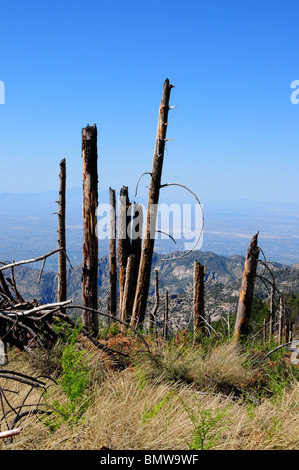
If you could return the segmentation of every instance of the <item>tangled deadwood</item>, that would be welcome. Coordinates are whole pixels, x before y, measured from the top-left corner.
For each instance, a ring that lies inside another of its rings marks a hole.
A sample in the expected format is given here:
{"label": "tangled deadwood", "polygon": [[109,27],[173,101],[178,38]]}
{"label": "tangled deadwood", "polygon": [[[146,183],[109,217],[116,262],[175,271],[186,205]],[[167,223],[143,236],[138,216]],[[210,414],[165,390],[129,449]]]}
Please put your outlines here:
{"label": "tangled deadwood", "polygon": [[[50,414],[54,411],[60,414],[63,414],[45,402],[44,396],[50,386],[56,383],[55,380],[49,377],[35,377],[14,371],[5,369],[0,369],[0,408],[1,412],[0,419],[0,439],[7,438],[6,443],[12,443],[12,436],[19,434],[23,428],[20,427],[16,428],[17,424],[19,427],[23,419],[29,416],[45,414]],[[17,386],[18,382],[22,384],[23,393],[17,406],[13,404],[11,397],[14,395],[20,395],[20,391]],[[31,392],[38,390],[38,394],[34,393],[34,399]],[[6,384],[5,389],[2,383]],[[7,385],[10,382],[11,386]]]}
{"label": "tangled deadwood", "polygon": [[[19,291],[16,284],[13,270],[16,265],[25,264],[46,258],[55,251],[38,258],[10,264],[1,263],[0,272],[0,339],[6,346],[15,346],[22,350],[29,350],[35,347],[38,347],[44,350],[49,349],[55,345],[59,339],[65,340],[63,336],[68,333],[59,326],[67,324],[74,328],[87,338],[100,350],[101,350],[111,358],[116,358],[119,356],[130,358],[129,355],[121,351],[108,347],[107,342],[99,340],[88,327],[80,325],[68,315],[65,313],[68,308],[79,310],[90,310],[94,315],[107,317],[111,320],[118,322],[123,326],[131,330],[133,334],[139,336],[148,353],[150,353],[149,347],[143,336],[136,330],[128,324],[115,316],[107,314],[98,310],[89,308],[81,305],[72,305],[72,299],[61,302],[46,304],[42,304],[35,300],[25,301]],[[10,268],[11,273],[10,277],[4,276],[3,271]]]}

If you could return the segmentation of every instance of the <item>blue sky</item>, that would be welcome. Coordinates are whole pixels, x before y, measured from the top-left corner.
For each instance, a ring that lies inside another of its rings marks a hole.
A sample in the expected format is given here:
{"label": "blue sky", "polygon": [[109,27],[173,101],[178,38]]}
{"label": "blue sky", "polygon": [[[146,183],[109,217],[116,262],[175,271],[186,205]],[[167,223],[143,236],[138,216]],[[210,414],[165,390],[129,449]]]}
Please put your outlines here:
{"label": "blue sky", "polygon": [[[162,182],[179,182],[189,186],[202,199],[247,199],[284,202],[299,202],[298,180],[299,168],[299,106],[291,103],[291,81],[299,79],[299,41],[298,24],[299,4],[296,0],[274,1],[193,0],[179,1],[99,1],[55,0],[29,1],[1,4],[0,49],[0,79],[5,85],[5,104],[0,106],[0,124],[1,192],[38,192],[58,188],[58,165],[63,156],[67,161],[67,186],[74,187],[81,186],[81,131],[88,123],[98,125],[99,189],[127,187],[133,192],[140,174],[151,169],[159,105],[164,78],[168,78],[175,86],[171,94],[171,104],[178,106],[170,111],[167,137],[175,140],[167,143]],[[146,176],[140,191],[146,192]]]}

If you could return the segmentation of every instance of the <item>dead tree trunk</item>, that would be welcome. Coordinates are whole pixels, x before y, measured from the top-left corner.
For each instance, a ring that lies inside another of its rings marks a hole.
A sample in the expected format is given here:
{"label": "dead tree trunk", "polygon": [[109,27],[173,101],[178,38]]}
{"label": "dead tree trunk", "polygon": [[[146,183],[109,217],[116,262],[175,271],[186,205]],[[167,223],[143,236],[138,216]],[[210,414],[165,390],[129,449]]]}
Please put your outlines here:
{"label": "dead tree trunk", "polygon": [[[128,318],[132,315],[133,297],[132,295],[133,291],[133,286],[135,282],[134,275],[134,271],[135,255],[130,254],[127,260],[127,265],[126,269],[124,289],[122,303],[122,308],[120,312],[120,321],[126,322]],[[125,332],[125,328],[123,324],[120,331]]]}
{"label": "dead tree trunk", "polygon": [[266,320],[264,317],[263,322],[263,341],[266,342],[267,338],[267,331],[266,324]]}
{"label": "dead tree trunk", "polygon": [[118,226],[118,257],[119,279],[119,305],[120,317],[121,317],[123,293],[124,290],[127,261],[131,251],[130,244],[130,237],[128,233],[129,218],[128,214],[130,203],[128,193],[128,187],[123,186],[123,187],[120,191],[119,205]]}
{"label": "dead tree trunk", "polygon": [[166,290],[165,297],[164,317],[163,334],[164,339],[166,340],[168,336],[168,327],[169,309],[169,305],[168,290]]}
{"label": "dead tree trunk", "polygon": [[249,246],[245,260],[242,283],[235,325],[234,333],[235,341],[237,341],[243,336],[247,336],[249,329],[249,322],[251,311],[254,289],[259,252],[259,249],[257,244],[258,236],[258,232],[253,238]]}
{"label": "dead tree trunk", "polygon": [[116,203],[115,190],[109,188],[110,200],[110,229],[109,252],[109,259],[110,281],[110,295],[109,310],[111,315],[115,316],[117,309],[117,272],[116,249]]}
{"label": "dead tree trunk", "polygon": [[167,78],[164,83],[162,98],[160,106],[157,132],[153,160],[150,183],[149,187],[146,220],[146,226],[141,255],[136,291],[133,309],[132,326],[143,323],[145,316],[150,281],[152,261],[155,237],[157,210],[157,206],[159,201],[159,197],[164,154],[169,106],[170,91],[172,87]]}
{"label": "dead tree trunk", "polygon": [[280,296],[280,300],[278,318],[278,335],[277,339],[279,344],[281,343],[282,339],[283,328],[284,314],[284,301],[282,293]]}
{"label": "dead tree trunk", "polygon": [[200,330],[203,334],[205,332],[205,328],[204,324],[205,314],[204,291],[205,266],[194,260],[194,276],[193,299],[193,311],[194,333],[195,337]]}
{"label": "dead tree trunk", "polygon": [[271,338],[272,340],[274,330],[275,312],[274,296],[275,292],[275,287],[273,283],[271,287],[270,304],[270,309],[269,328],[269,338],[271,342]]}
{"label": "dead tree trunk", "polygon": [[133,300],[135,296],[138,273],[140,262],[142,242],[143,226],[143,209],[142,205],[137,204],[133,204],[132,211],[132,219],[131,242],[131,253],[135,255],[134,271],[134,275],[135,283],[133,287],[134,291],[133,296]]}
{"label": "dead tree trunk", "polygon": [[159,286],[158,269],[155,269],[155,303],[153,309],[150,314],[149,325],[149,331],[155,333],[156,327],[156,315],[158,310],[159,304]]}
{"label": "dead tree trunk", "polygon": [[67,296],[67,281],[66,258],[66,245],[65,224],[66,202],[65,192],[66,190],[66,160],[62,159],[60,163],[59,182],[58,218],[58,247],[60,250],[58,253],[58,278],[57,301],[62,302],[66,300]]}
{"label": "dead tree trunk", "polygon": [[[82,129],[82,148],[83,170],[83,238],[82,261],[82,296],[83,306],[94,309],[98,308],[97,288],[98,266],[98,241],[96,232],[97,220],[98,191],[97,150],[97,127],[94,125]],[[83,325],[92,332],[95,337],[98,333],[98,315],[83,309],[82,316]]]}

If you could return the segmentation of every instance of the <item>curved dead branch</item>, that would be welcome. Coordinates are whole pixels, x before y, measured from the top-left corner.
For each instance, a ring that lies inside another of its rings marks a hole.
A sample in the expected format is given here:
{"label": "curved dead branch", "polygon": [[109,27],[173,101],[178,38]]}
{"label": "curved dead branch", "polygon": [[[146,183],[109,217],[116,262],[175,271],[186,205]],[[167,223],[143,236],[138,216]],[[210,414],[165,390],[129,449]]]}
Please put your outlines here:
{"label": "curved dead branch", "polygon": [[135,200],[137,196],[138,190],[138,186],[140,181],[143,176],[147,174],[150,175],[151,175],[151,172],[145,172],[141,174],[137,181],[135,192],[135,193],[132,204],[136,203],[135,202]]}
{"label": "curved dead branch", "polygon": [[197,202],[201,210],[201,214],[202,220],[201,229],[198,237],[195,243],[190,250],[178,257],[174,258],[164,258],[161,260],[166,261],[164,260],[170,261],[180,259],[184,257],[194,250],[195,248],[198,244],[201,238],[203,233],[204,223],[204,215],[203,211],[202,206],[196,194],[189,188],[187,186],[180,183],[167,183],[160,186],[160,188],[162,188],[172,186],[177,186],[181,187],[186,190],[193,195]]}

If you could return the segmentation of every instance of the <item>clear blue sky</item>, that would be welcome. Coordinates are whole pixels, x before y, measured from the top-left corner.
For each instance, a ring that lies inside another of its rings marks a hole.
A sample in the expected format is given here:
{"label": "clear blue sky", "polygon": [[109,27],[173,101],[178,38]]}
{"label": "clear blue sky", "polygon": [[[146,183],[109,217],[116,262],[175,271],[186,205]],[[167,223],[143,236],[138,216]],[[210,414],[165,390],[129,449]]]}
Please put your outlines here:
{"label": "clear blue sky", "polygon": [[140,174],[151,169],[159,103],[164,79],[168,77],[175,87],[172,91],[171,104],[179,106],[169,114],[168,138],[176,139],[167,144],[163,182],[176,181],[191,187],[200,198],[251,199],[288,202],[299,201],[299,105],[290,104],[291,82],[299,79],[299,2],[295,0],[276,1],[262,0],[110,1],[27,0],[1,3],[0,56],[0,80],[5,83],[5,104],[0,106],[0,124],[1,192],[36,192],[58,188],[58,163],[63,156],[67,159],[67,185],[71,187],[81,186],[81,128],[96,122],[98,129],[99,170],[99,189],[128,185],[132,193]]}

